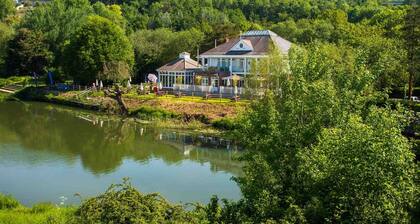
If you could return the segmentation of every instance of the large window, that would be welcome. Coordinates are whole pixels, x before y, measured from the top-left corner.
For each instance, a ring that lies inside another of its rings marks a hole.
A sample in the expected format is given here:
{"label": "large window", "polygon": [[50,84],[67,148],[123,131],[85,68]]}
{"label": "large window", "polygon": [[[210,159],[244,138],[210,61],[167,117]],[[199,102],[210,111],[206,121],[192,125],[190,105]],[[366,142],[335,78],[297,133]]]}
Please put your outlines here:
{"label": "large window", "polygon": [[233,59],[232,64],[232,72],[242,72],[240,73],[244,72],[244,59]]}

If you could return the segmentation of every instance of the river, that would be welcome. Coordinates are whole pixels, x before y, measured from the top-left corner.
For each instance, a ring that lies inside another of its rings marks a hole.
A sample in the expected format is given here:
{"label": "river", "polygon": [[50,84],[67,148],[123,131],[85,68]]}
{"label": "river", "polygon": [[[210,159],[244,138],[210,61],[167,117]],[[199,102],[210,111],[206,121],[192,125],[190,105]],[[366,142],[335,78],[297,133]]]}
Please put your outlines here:
{"label": "river", "polygon": [[80,204],[80,198],[73,195],[78,192],[83,198],[92,197],[105,191],[110,184],[121,183],[124,177],[128,177],[136,188],[145,193],[158,192],[171,201],[177,203],[197,202],[206,203],[212,195],[234,200],[240,198],[240,190],[231,177],[241,175],[241,164],[235,159],[241,152],[228,140],[197,134],[191,134],[170,130],[160,130],[132,120],[106,116],[81,110],[41,103],[0,102],[0,193],[11,195],[26,205],[47,201],[55,203],[72,204]]}

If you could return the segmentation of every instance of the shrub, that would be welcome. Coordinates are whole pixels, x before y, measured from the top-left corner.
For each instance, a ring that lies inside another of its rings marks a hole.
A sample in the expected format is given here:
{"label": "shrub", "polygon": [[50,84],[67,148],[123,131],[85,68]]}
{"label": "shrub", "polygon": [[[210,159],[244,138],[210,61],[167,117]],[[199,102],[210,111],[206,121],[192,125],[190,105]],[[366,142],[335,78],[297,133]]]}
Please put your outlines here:
{"label": "shrub", "polygon": [[44,213],[51,210],[55,209],[57,207],[54,204],[47,202],[43,203],[41,203],[34,205],[31,209],[31,213]]}
{"label": "shrub", "polygon": [[226,118],[221,118],[223,119],[219,119],[212,122],[212,126],[219,129],[230,130],[234,130],[236,128],[237,124],[235,120],[234,119]]}
{"label": "shrub", "polygon": [[18,201],[12,197],[7,195],[4,195],[0,193],[0,210],[3,209],[12,209],[18,207],[20,205]]}
{"label": "shrub", "polygon": [[159,119],[163,119],[178,118],[179,116],[178,114],[168,111],[162,109],[149,107],[147,106],[143,106],[138,109],[131,112],[130,114],[132,115],[136,115],[138,118],[146,120]]}
{"label": "shrub", "polygon": [[191,223],[196,222],[182,206],[177,205],[173,205],[157,194],[149,194],[145,195],[139,192],[125,179],[123,184],[112,185],[105,193],[94,198],[89,199],[84,202],[77,211],[76,213],[79,223],[155,223]]}

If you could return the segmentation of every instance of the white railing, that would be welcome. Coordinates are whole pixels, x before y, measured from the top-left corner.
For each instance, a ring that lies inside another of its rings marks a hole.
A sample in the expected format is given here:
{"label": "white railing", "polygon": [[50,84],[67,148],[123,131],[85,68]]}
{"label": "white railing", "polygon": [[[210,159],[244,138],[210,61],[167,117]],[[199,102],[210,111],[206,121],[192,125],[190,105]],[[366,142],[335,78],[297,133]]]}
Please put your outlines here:
{"label": "white railing", "polygon": [[[210,86],[194,85],[178,84],[174,84],[174,85],[173,89],[176,91],[195,92],[209,93],[228,94],[234,95],[235,93],[235,88],[233,87],[227,87],[223,86],[217,87]],[[237,87],[237,94],[240,95],[245,93],[245,89],[241,87]]]}

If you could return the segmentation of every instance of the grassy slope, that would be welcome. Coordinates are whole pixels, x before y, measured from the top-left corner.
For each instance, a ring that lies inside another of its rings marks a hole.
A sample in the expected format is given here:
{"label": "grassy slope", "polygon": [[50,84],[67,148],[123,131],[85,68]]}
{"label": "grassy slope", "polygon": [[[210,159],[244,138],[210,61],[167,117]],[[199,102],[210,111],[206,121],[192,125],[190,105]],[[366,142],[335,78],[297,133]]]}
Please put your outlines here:
{"label": "grassy slope", "polygon": [[63,208],[55,207],[51,206],[51,207],[44,210],[37,211],[32,208],[20,207],[12,209],[6,209],[0,210],[0,224],[43,224],[47,223],[62,224],[68,223],[73,218],[73,214],[76,208]]}

